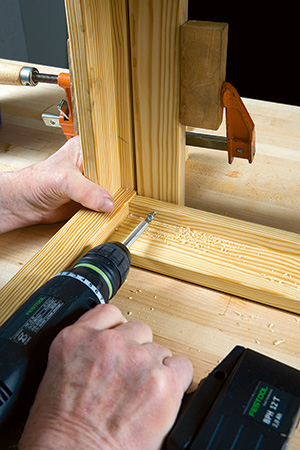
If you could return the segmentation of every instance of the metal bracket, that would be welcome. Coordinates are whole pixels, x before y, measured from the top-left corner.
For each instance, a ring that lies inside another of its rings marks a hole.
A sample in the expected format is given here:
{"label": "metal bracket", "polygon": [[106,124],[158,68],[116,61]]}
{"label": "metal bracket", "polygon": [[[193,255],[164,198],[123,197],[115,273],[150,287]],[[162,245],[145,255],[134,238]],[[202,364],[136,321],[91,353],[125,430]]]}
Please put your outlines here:
{"label": "metal bracket", "polygon": [[54,114],[43,113],[42,116],[42,118],[46,126],[56,127],[60,127],[59,118],[59,116]]}
{"label": "metal bracket", "polygon": [[244,104],[235,88],[229,82],[224,82],[222,88],[221,97],[222,103],[226,110],[226,124],[227,132],[228,154],[228,162],[231,164],[235,156],[236,157],[248,159],[249,163],[252,163],[255,153],[255,126]]}
{"label": "metal bracket", "polygon": [[230,165],[235,157],[247,159],[251,164],[255,154],[255,126],[245,106],[235,88],[229,82],[224,82],[222,86],[221,95],[221,102],[226,111],[226,125],[227,137],[189,132],[186,133],[186,145],[212,149],[223,150],[228,152],[228,161]]}
{"label": "metal bracket", "polygon": [[66,107],[65,102],[59,104],[60,110],[59,123],[62,128],[67,139],[69,139],[76,135],[74,128],[73,114],[72,105],[72,99],[71,90],[70,75],[67,73],[60,73],[58,76],[58,85],[63,88],[64,88],[66,96],[67,108]]}

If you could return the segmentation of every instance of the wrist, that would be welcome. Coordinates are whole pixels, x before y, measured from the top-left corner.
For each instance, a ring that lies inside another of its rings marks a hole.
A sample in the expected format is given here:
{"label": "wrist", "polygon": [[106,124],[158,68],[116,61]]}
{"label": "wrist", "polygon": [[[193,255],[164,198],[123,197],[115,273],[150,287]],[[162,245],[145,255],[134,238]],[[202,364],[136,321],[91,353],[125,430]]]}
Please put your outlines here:
{"label": "wrist", "polygon": [[36,216],[36,212],[32,206],[28,204],[27,198],[30,191],[30,183],[32,179],[31,175],[28,169],[24,169],[16,172],[0,172],[0,233],[2,233],[26,226],[32,225],[39,222],[39,220]]}
{"label": "wrist", "polygon": [[19,227],[20,219],[15,212],[17,208],[15,206],[15,201],[16,191],[18,191],[18,184],[15,172],[1,172],[0,175],[0,233],[3,233]]}
{"label": "wrist", "polygon": [[68,417],[64,417],[56,415],[46,417],[38,415],[36,419],[35,415],[29,418],[18,446],[18,450],[69,450],[73,449],[82,450],[116,450],[120,447],[115,447],[109,439],[100,435],[99,430],[95,431],[92,427],[86,425],[77,419],[73,420]]}

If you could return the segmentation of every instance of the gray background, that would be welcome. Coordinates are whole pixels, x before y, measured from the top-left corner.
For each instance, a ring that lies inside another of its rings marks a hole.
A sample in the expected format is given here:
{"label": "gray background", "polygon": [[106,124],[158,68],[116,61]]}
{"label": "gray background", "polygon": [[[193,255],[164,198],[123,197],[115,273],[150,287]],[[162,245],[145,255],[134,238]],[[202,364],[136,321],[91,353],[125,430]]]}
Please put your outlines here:
{"label": "gray background", "polygon": [[[229,23],[228,51],[226,80],[234,85],[241,96],[256,99],[296,105],[300,106],[299,71],[299,49],[300,39],[297,3],[277,4],[272,4],[272,8],[262,1],[253,0],[250,4],[243,4],[228,1],[216,2],[205,2],[201,0],[189,0],[189,19]],[[4,58],[65,68],[68,67],[66,46],[67,32],[64,5],[64,0],[0,0],[0,57]]]}
{"label": "gray background", "polygon": [[37,63],[64,68],[68,68],[66,47],[67,33],[64,4],[64,0],[0,0],[0,57],[24,62]]}

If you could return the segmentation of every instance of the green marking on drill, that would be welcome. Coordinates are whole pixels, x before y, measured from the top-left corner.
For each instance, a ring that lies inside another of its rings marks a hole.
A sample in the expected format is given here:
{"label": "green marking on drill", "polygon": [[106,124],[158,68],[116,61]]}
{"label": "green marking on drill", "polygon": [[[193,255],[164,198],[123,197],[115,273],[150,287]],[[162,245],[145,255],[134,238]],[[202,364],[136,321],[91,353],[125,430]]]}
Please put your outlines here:
{"label": "green marking on drill", "polygon": [[36,303],[24,314],[28,316],[29,315],[39,306],[42,301],[44,301],[46,297],[44,296],[45,297],[40,297],[36,302]]}
{"label": "green marking on drill", "polygon": [[86,263],[80,263],[76,265],[75,264],[74,268],[80,267],[84,267],[89,268],[95,271],[96,272],[103,278],[107,285],[109,290],[109,298],[110,300],[113,294],[113,290],[112,285],[109,279],[105,273],[100,269],[96,266],[92,264]]}

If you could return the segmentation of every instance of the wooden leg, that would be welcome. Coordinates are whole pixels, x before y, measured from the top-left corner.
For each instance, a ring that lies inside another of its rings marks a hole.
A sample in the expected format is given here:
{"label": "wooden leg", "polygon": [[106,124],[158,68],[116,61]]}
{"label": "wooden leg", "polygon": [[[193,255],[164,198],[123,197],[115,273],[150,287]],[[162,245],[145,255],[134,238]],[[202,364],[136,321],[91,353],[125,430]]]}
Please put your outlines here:
{"label": "wooden leg", "polygon": [[185,128],[179,122],[180,66],[180,25],[187,20],[187,0],[129,0],[129,7],[133,87],[134,117],[135,142],[136,146],[137,192],[141,195],[179,204],[184,204],[184,170]]}

